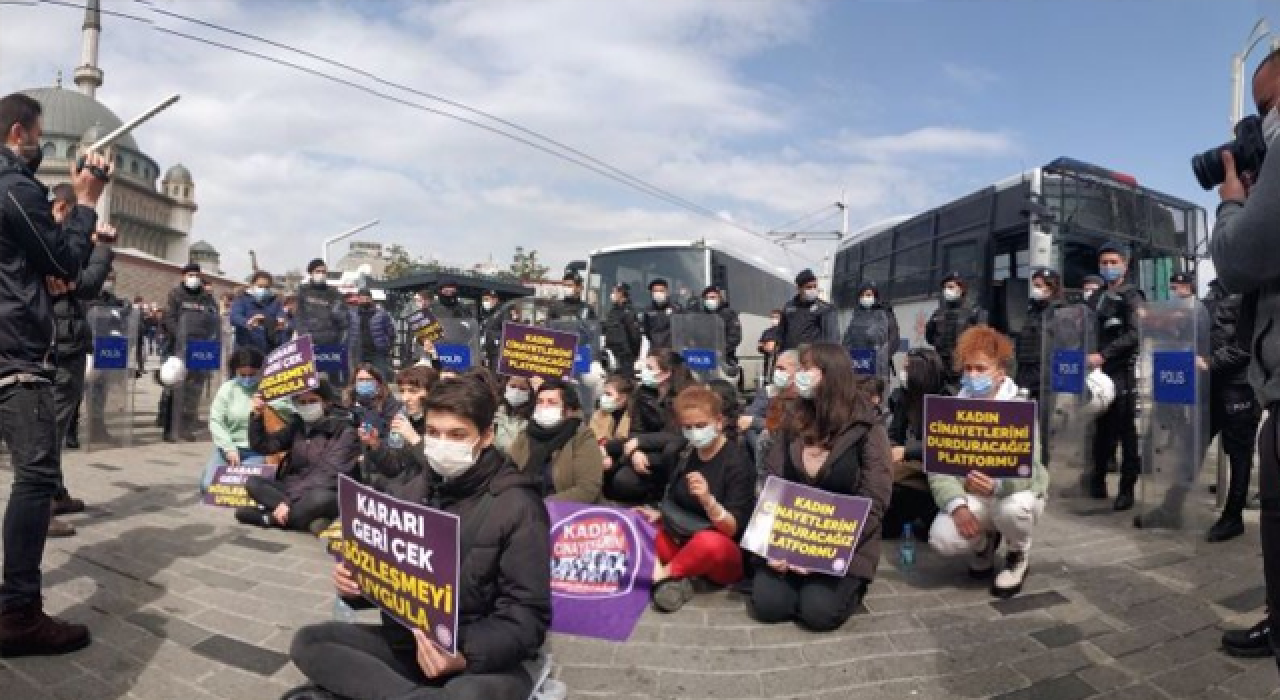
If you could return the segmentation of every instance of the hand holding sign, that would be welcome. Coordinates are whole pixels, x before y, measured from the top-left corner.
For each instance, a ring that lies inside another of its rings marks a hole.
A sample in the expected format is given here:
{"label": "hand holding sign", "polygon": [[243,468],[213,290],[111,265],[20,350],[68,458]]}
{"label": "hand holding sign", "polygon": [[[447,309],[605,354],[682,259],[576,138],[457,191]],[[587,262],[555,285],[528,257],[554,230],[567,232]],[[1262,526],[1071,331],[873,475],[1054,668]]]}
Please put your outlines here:
{"label": "hand holding sign", "polygon": [[417,644],[417,662],[426,677],[430,679],[438,679],[458,674],[466,669],[466,659],[460,653],[449,654],[426,636],[422,630],[414,629],[413,633]]}
{"label": "hand holding sign", "polygon": [[336,563],[333,573],[333,580],[335,588],[340,595],[346,597],[356,597],[361,595],[361,591],[355,578],[345,561],[340,561]]}
{"label": "hand holding sign", "polygon": [[234,449],[223,452],[226,461],[229,466],[236,467],[241,466],[241,459],[238,449]]}
{"label": "hand holding sign", "polygon": [[996,486],[995,481],[985,474],[977,471],[973,471],[968,474],[965,483],[965,492],[982,497],[990,497],[995,494]]}

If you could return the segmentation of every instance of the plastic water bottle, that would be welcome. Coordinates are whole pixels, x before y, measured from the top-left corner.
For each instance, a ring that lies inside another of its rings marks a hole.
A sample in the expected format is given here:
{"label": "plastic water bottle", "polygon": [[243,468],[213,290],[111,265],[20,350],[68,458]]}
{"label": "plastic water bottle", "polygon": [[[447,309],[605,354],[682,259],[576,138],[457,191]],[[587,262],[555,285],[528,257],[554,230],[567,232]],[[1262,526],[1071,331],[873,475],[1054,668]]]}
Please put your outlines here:
{"label": "plastic water bottle", "polygon": [[335,596],[332,617],[334,621],[347,623],[351,624],[356,622],[356,611],[350,606],[339,596]]}
{"label": "plastic water bottle", "polygon": [[568,688],[566,684],[558,680],[549,678],[542,683],[535,696],[537,700],[565,700],[568,696]]}
{"label": "plastic water bottle", "polygon": [[[405,445],[405,439],[401,434],[393,429],[391,429],[388,434],[387,443],[390,448],[395,449],[402,449]],[[398,414],[407,420],[406,414],[402,411]]]}
{"label": "plastic water bottle", "polygon": [[900,544],[900,561],[904,573],[909,575],[912,571],[914,567],[916,559],[916,541],[913,530],[912,525],[908,522],[903,528]]}

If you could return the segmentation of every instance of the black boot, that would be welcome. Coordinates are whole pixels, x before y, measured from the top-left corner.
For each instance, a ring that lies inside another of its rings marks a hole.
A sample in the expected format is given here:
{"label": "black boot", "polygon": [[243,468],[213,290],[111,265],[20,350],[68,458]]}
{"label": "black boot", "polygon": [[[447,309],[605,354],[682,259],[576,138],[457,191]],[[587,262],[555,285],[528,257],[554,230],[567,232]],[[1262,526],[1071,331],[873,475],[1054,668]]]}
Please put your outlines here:
{"label": "black boot", "polygon": [[1211,543],[1223,542],[1244,534],[1245,530],[1242,517],[1239,513],[1235,514],[1224,512],[1220,518],[1210,529],[1206,540]]}
{"label": "black boot", "polygon": [[1242,658],[1263,658],[1273,655],[1274,651],[1270,641],[1270,627],[1269,618],[1264,618],[1259,622],[1249,629],[1239,630],[1229,630],[1223,633],[1221,642],[1224,650],[1230,656]]}
{"label": "black boot", "polygon": [[1113,505],[1114,511],[1126,511],[1132,509],[1135,504],[1135,496],[1134,491],[1137,477],[1126,475],[1121,478],[1117,496]]}
{"label": "black boot", "polygon": [[43,612],[41,603],[39,601],[0,612],[0,658],[11,658],[23,656],[46,656],[66,654],[85,648],[90,644],[90,633],[84,625],[66,623],[50,617]]}

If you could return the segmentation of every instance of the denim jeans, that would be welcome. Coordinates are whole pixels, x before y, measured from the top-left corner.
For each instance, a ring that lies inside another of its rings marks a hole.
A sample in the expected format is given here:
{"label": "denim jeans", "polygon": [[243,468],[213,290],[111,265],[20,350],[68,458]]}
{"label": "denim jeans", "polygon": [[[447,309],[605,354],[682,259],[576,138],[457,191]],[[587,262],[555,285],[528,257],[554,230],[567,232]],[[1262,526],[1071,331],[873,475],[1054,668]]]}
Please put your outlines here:
{"label": "denim jeans", "polygon": [[0,436],[8,446],[14,471],[12,487],[3,522],[3,581],[0,585],[0,611],[41,601],[41,565],[51,514],[51,502],[61,482],[60,455],[53,384],[14,384],[0,390]]}
{"label": "denim jeans", "polygon": [[[221,449],[215,446],[209,461],[206,465],[201,478],[200,493],[205,494],[211,485],[216,469],[227,464],[226,459]],[[239,448],[241,463],[259,462],[265,459],[263,456],[247,448]]]}

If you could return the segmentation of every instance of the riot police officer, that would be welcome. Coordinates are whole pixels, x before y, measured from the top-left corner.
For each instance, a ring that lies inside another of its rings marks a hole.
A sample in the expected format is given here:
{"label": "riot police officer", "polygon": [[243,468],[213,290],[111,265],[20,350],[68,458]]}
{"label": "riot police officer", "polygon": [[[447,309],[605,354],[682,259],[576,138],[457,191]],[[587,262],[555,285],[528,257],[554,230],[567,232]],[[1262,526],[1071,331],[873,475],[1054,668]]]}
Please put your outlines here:
{"label": "riot police officer", "polygon": [[429,306],[430,312],[437,318],[469,319],[474,317],[474,313],[470,310],[469,305],[463,303],[457,295],[458,289],[455,282],[446,281],[440,284],[437,291],[436,298]]}
{"label": "riot police officer", "polygon": [[670,302],[668,281],[661,278],[655,278],[648,284],[651,297],[651,306],[639,315],[642,333],[649,341],[650,353],[654,350],[671,348],[672,340],[670,315],[684,312],[683,308]]}
{"label": "riot police officer", "polygon": [[[207,288],[199,264],[191,263],[182,268],[183,282],[169,293],[165,319],[168,347],[164,353],[165,357],[180,356],[184,344],[192,340],[208,340],[217,338],[221,321],[218,303]],[[197,441],[196,429],[199,421],[199,402],[208,375],[207,371],[188,370],[184,379],[180,405],[174,405],[177,400],[171,390],[166,390],[167,408],[161,410],[164,431],[163,438],[164,442],[176,442],[178,438],[191,442]],[[183,434],[176,436],[172,433],[174,411],[181,411]]]}
{"label": "riot police officer", "polygon": [[969,327],[988,324],[987,311],[971,304],[967,295],[968,287],[966,280],[959,272],[952,271],[943,278],[941,285],[942,299],[925,326],[925,341],[937,351],[944,364],[944,383],[954,390],[958,388],[961,373],[954,365],[954,349],[959,338]]}
{"label": "riot police officer", "polygon": [[845,331],[842,342],[846,350],[851,352],[856,349],[876,349],[877,362],[885,362],[887,366],[877,366],[875,376],[886,377],[892,376],[892,368],[889,364],[900,345],[900,331],[896,317],[891,307],[883,300],[877,284],[872,281],[864,281],[858,289],[858,304],[853,311],[849,324]]}
{"label": "riot police officer", "polygon": [[1018,386],[1028,390],[1032,398],[1039,400],[1041,387],[1042,348],[1044,331],[1055,311],[1063,306],[1061,276],[1051,268],[1039,268],[1032,272],[1027,315],[1023,326],[1018,335],[1016,357],[1017,364],[1016,381]]}
{"label": "riot police officer", "polygon": [[724,290],[712,284],[704,289],[701,296],[700,313],[718,316],[723,323],[725,346],[723,350],[723,355],[727,363],[734,367],[738,366],[737,350],[742,340],[742,327],[738,312],[730,308]]}
{"label": "riot police officer", "polygon": [[1107,410],[1098,417],[1093,444],[1094,469],[1090,479],[1089,490],[1093,498],[1104,499],[1108,497],[1105,478],[1108,463],[1114,455],[1118,442],[1122,448],[1121,481],[1113,509],[1120,511],[1131,509],[1134,504],[1134,488],[1140,469],[1136,423],[1136,384],[1135,371],[1140,343],[1136,314],[1146,298],[1141,291],[1126,280],[1129,250],[1116,244],[1105,244],[1099,251],[1099,269],[1106,286],[1096,294],[1094,306],[1098,325],[1098,351],[1087,356],[1090,369],[1100,369],[1110,377],[1115,386],[1115,398]]}
{"label": "riot police officer", "polygon": [[602,329],[606,348],[612,356],[614,365],[610,370],[614,373],[630,376],[634,374],[634,366],[641,350],[642,336],[635,312],[630,302],[630,286],[625,284],[618,284],[611,292],[611,304],[603,322]]}
{"label": "riot police officer", "polygon": [[[297,307],[295,315],[295,330],[298,335],[310,334],[316,346],[345,346],[349,315],[345,300],[338,289],[328,284],[327,266],[322,259],[314,259],[308,265],[309,283],[300,286],[297,296]],[[170,317],[169,322],[175,322]]]}
{"label": "riot police officer", "polygon": [[477,314],[477,319],[480,325],[482,350],[487,366],[496,368],[501,345],[502,324],[504,320],[498,312],[500,298],[496,290],[483,291],[480,307]]}
{"label": "riot police officer", "polygon": [[796,348],[803,344],[828,341],[835,342],[839,337],[838,319],[835,312],[835,307],[819,298],[819,284],[816,276],[811,269],[805,269],[798,274],[795,280],[797,294],[784,306],[777,334],[780,352]]}
{"label": "riot police officer", "polygon": [[1105,285],[1104,279],[1097,275],[1086,275],[1082,280],[1081,286],[1082,292],[1082,301],[1091,309],[1096,309],[1096,305],[1099,297],[1098,293]]}
{"label": "riot police officer", "polygon": [[549,313],[550,320],[594,320],[598,317],[582,297],[583,285],[582,279],[575,272],[568,272],[563,276],[564,290],[564,297],[551,305]]}

